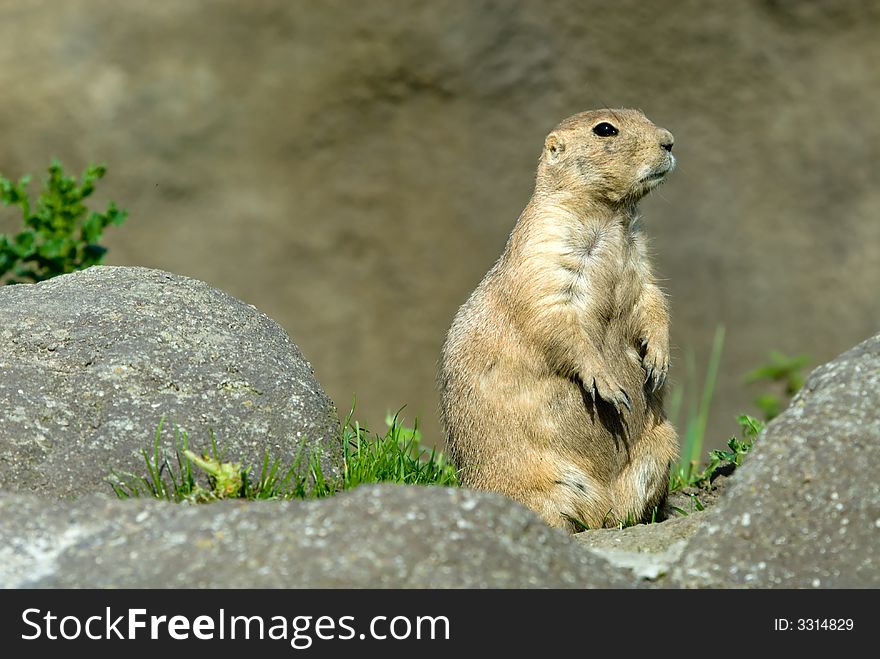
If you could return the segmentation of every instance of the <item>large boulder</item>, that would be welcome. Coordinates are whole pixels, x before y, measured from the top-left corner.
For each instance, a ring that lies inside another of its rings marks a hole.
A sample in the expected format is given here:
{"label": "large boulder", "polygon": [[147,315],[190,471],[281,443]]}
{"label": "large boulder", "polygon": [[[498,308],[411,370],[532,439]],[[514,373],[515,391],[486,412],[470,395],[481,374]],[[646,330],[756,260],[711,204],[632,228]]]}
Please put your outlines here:
{"label": "large boulder", "polygon": [[672,573],[673,580],[686,586],[783,587],[880,587],[880,431],[880,334],[814,371],[787,411],[768,425],[744,464],[733,476],[731,485],[684,551],[682,560]]}
{"label": "large boulder", "polygon": [[236,587],[454,588],[513,587],[631,587],[636,580],[579,548],[564,532],[550,528],[531,511],[499,495],[454,488],[374,484],[321,501],[223,502],[200,506],[180,505],[148,500],[83,499],[75,502],[51,501],[30,495],[0,493],[0,587]]}
{"label": "large boulder", "polygon": [[223,457],[259,468],[265,453],[287,459],[317,451],[327,474],[336,473],[342,451],[335,408],[313,376],[311,367],[281,327],[254,308],[197,280],[145,268],[96,267],[33,285],[0,287],[0,490],[16,490],[63,497],[111,491],[104,479],[113,471],[146,474],[142,450],[153,446],[155,433],[164,416],[162,444],[166,450],[174,449],[174,425],[188,434],[190,446],[200,450],[211,446],[211,432]]}

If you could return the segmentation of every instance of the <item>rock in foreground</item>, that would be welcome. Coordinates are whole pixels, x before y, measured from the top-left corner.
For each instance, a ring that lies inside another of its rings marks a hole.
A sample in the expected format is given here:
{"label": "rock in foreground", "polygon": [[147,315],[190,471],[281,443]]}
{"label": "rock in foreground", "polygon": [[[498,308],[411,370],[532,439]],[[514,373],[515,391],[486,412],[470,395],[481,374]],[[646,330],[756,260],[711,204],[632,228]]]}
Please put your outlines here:
{"label": "rock in foreground", "polygon": [[711,513],[706,511],[692,513],[687,516],[672,518],[660,523],[642,524],[622,529],[595,529],[579,533],[574,536],[575,540],[594,554],[608,561],[614,566],[631,570],[634,576],[645,580],[654,581],[666,575],[671,567],[681,556],[688,539],[695,534]]}
{"label": "rock in foreground", "polygon": [[211,430],[225,458],[258,467],[267,449],[274,456],[294,456],[303,448],[322,453],[325,471],[332,474],[339,462],[338,420],[332,404],[315,379],[311,367],[281,327],[254,308],[197,280],[145,268],[96,267],[37,284],[0,287],[0,490],[15,490],[64,497],[111,491],[104,479],[113,470],[145,474],[141,449],[151,447],[158,423],[165,417],[164,447],[173,447],[172,423],[186,430],[194,449],[209,449]]}
{"label": "rock in foreground", "polygon": [[340,588],[628,587],[636,580],[586,552],[561,531],[547,527],[533,512],[501,496],[454,488],[380,485],[364,486],[332,498],[314,501],[222,502],[198,506],[178,505],[151,500],[117,501],[93,498],[61,503],[23,494],[0,494],[0,587],[163,587],[282,587]]}
{"label": "rock in foreground", "polygon": [[686,586],[733,587],[831,587],[880,588],[880,452],[880,334],[814,371],[787,411],[769,425],[706,522],[685,549],[682,560],[673,573],[674,580]]}

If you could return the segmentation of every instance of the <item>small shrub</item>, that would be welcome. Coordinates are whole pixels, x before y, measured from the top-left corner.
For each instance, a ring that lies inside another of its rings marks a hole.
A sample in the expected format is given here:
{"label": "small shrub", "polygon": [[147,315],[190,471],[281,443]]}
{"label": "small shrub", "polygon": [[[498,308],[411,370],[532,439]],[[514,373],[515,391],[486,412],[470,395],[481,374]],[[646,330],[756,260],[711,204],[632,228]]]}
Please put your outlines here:
{"label": "small shrub", "polygon": [[60,162],[54,159],[49,168],[44,188],[33,203],[28,194],[29,176],[22,177],[17,183],[0,176],[0,200],[4,205],[17,207],[21,210],[23,229],[13,237],[0,233],[0,279],[6,278],[6,283],[39,282],[55,276],[80,270],[102,262],[107,250],[98,243],[106,226],[123,224],[128,212],[120,209],[111,201],[103,213],[88,210],[84,202],[94,191],[96,182],[106,174],[106,167],[102,165],[89,165],[79,179],[66,175]]}

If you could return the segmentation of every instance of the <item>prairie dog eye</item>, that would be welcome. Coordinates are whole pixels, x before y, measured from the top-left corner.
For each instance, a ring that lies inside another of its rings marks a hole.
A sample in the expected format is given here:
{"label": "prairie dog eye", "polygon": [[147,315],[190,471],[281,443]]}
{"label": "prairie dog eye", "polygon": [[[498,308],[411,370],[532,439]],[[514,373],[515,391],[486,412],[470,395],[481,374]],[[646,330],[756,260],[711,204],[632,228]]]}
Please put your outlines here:
{"label": "prairie dog eye", "polygon": [[607,122],[602,122],[593,127],[593,132],[600,137],[609,137],[617,135],[619,133],[618,129],[611,124]]}

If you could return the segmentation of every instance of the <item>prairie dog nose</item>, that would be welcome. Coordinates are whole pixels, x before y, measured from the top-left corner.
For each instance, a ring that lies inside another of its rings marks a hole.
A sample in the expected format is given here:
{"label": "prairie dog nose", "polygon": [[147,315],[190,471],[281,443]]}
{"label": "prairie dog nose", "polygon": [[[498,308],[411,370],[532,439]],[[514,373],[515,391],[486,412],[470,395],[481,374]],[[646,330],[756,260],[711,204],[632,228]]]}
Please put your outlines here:
{"label": "prairie dog nose", "polygon": [[673,148],[674,142],[674,138],[672,134],[668,130],[662,129],[660,131],[660,145],[665,151],[671,152]]}

